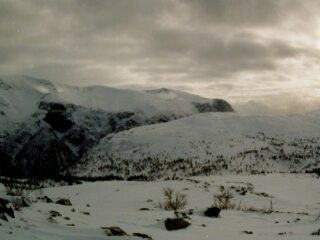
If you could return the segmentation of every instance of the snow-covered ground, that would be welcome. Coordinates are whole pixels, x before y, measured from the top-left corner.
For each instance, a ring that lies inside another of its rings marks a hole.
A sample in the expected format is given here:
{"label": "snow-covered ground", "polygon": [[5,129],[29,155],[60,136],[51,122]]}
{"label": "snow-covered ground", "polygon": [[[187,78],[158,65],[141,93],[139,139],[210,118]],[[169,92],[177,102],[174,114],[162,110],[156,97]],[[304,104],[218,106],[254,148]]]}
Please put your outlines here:
{"label": "snow-covered ground", "polygon": [[[320,228],[320,222],[315,220],[320,211],[320,180],[313,176],[300,174],[272,174],[268,175],[235,175],[200,177],[176,181],[134,182],[117,181],[86,183],[79,185],[47,188],[40,191],[36,190],[28,195],[34,201],[30,207],[25,208],[20,212],[16,212],[16,218],[5,222],[0,219],[0,240],[62,240],[107,239],[111,240],[142,239],[130,237],[108,237],[100,227],[118,226],[129,234],[137,232],[147,234],[156,240],[171,239],[178,240],[227,239],[263,239],[317,239],[310,234]],[[187,229],[168,232],[164,226],[164,220],[173,216],[173,212],[159,208],[159,201],[163,201],[162,191],[163,187],[169,187],[187,194],[188,204],[185,210],[194,209],[194,214],[190,216],[191,225]],[[236,202],[242,206],[260,208],[268,208],[272,199],[274,213],[270,214],[250,213],[239,210],[222,210],[220,218],[208,218],[203,215],[204,210],[212,204],[213,194],[219,192],[219,186],[229,187],[234,195]],[[46,195],[53,200],[60,198],[67,198],[71,200],[73,206],[64,206],[40,201],[35,198]],[[234,190],[250,185],[247,183],[252,183],[254,187],[253,191],[243,196]],[[48,220],[51,210],[58,211],[62,216],[54,217],[52,221]],[[0,191],[0,196],[6,194],[2,185]],[[242,231],[252,231],[252,234],[246,234]],[[150,210],[141,211],[142,207]],[[262,196],[262,192],[269,195]]]}
{"label": "snow-covered ground", "polygon": [[235,113],[205,113],[194,115],[166,123],[138,127],[112,135],[107,136],[85,154],[77,167],[71,170],[81,176],[104,176],[111,173],[124,178],[134,175],[142,174],[155,179],[176,176],[188,176],[217,173],[224,171],[231,172],[244,172],[259,171],[281,172],[304,171],[311,167],[316,167],[320,164],[319,160],[320,152],[319,144],[320,140],[320,112],[315,112],[300,114],[291,114],[278,116],[242,115]]}

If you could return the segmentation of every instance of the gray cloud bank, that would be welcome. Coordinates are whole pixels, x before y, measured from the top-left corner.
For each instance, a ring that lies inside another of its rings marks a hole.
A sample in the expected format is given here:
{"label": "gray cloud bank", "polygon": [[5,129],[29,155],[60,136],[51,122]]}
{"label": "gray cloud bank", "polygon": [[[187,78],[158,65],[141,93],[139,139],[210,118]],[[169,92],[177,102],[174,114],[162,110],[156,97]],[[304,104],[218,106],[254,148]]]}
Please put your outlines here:
{"label": "gray cloud bank", "polygon": [[319,80],[320,40],[320,1],[314,0],[173,0],[160,1],[140,0],[24,0],[0,0],[0,73],[5,74],[22,74],[51,79],[75,85],[85,85],[100,84],[117,87],[142,89],[158,87],[176,88],[211,97],[223,97],[234,102],[246,101],[250,99],[260,100],[273,105],[276,98],[278,108],[287,111],[312,109],[318,107],[320,92]]}

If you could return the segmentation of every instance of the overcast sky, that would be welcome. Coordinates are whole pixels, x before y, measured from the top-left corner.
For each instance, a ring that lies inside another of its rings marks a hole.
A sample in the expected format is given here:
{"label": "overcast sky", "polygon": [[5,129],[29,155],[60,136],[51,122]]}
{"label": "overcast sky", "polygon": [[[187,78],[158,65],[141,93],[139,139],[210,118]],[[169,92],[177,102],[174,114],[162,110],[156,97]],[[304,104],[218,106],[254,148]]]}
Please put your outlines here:
{"label": "overcast sky", "polygon": [[143,0],[21,0],[0,0],[0,74],[21,74],[55,80],[74,85],[103,85],[123,88],[144,89],[163,87],[179,89],[208,97],[221,97],[233,102],[252,100],[271,102],[281,108],[308,109],[320,106],[320,5],[320,0],[165,0],[161,1]]}

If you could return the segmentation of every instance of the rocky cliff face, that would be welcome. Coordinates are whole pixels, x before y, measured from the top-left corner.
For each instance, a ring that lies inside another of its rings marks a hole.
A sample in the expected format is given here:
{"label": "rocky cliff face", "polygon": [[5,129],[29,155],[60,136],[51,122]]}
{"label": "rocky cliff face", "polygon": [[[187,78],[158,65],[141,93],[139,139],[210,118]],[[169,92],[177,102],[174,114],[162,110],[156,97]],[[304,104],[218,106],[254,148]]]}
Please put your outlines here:
{"label": "rocky cliff face", "polygon": [[211,102],[203,103],[199,103],[195,102],[193,103],[196,108],[198,109],[199,113],[210,112],[234,112],[234,110],[230,104],[226,101],[222,99],[215,99]]}
{"label": "rocky cliff face", "polygon": [[73,153],[71,149],[63,139],[61,139],[53,129],[49,128],[42,128],[33,136],[29,140],[23,147],[19,152],[16,157],[14,163],[14,169],[19,175],[34,176],[51,176],[68,166],[76,160],[77,155]]}

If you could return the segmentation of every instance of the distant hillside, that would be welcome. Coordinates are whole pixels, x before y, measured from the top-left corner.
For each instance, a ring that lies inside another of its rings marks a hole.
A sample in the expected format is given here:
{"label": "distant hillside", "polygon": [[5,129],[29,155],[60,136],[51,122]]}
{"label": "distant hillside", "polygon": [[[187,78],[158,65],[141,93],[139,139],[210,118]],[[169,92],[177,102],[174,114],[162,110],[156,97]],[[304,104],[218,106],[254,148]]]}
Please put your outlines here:
{"label": "distant hillside", "polygon": [[45,80],[22,76],[11,76],[7,77],[0,77],[0,152],[2,156],[0,170],[3,174],[35,176],[48,176],[56,174],[80,159],[82,155],[98,143],[100,139],[114,133],[140,126],[170,121],[202,112],[229,112],[234,110],[230,104],[220,99],[209,99],[187,93],[166,89],[166,91],[153,90],[145,92],[140,91],[122,90],[100,86],[82,87],[74,87]]}
{"label": "distant hillside", "polygon": [[320,163],[320,112],[279,116],[245,116],[234,113],[230,114],[222,113],[207,113],[195,115],[167,123],[140,127],[118,133],[102,139],[99,144],[88,152],[71,172],[78,176],[103,176],[112,175],[130,179],[144,179],[173,178],[196,175],[218,174],[226,172],[231,173],[295,172],[300,172],[319,167]]}

